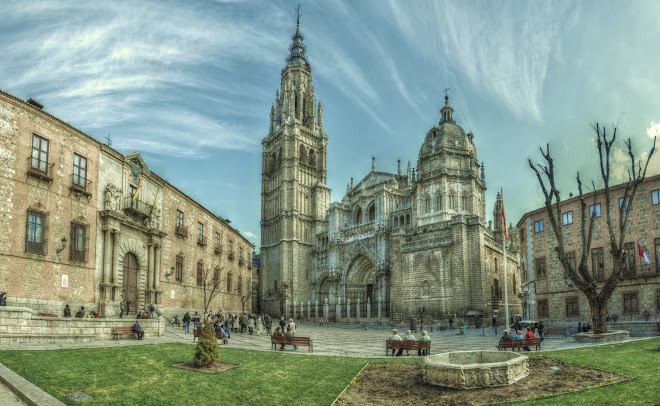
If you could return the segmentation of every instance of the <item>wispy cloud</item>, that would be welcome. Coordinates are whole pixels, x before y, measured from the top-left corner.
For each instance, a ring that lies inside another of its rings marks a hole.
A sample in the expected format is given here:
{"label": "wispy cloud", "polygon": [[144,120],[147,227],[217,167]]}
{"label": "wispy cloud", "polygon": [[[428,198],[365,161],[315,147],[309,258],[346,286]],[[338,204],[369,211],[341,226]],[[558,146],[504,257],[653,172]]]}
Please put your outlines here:
{"label": "wispy cloud", "polygon": [[508,3],[487,3],[487,6],[467,3],[438,2],[406,3],[390,0],[390,8],[397,26],[412,48],[441,70],[453,69],[461,71],[469,80],[473,87],[487,92],[497,97],[511,111],[518,116],[531,115],[537,119],[542,119],[540,103],[548,66],[553,55],[559,48],[558,43],[563,30],[567,29],[568,5],[563,3],[517,3],[516,8],[524,8],[517,13],[525,18],[515,18]]}

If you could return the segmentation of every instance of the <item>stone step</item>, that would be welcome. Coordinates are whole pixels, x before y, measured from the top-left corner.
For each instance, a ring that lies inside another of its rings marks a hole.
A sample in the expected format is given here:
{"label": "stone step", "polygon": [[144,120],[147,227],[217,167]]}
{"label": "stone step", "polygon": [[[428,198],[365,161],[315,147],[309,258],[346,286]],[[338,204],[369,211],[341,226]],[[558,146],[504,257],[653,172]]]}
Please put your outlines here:
{"label": "stone step", "polygon": [[0,344],[21,343],[74,343],[91,342],[96,340],[96,335],[79,335],[81,334],[72,335],[24,334],[0,334]]}

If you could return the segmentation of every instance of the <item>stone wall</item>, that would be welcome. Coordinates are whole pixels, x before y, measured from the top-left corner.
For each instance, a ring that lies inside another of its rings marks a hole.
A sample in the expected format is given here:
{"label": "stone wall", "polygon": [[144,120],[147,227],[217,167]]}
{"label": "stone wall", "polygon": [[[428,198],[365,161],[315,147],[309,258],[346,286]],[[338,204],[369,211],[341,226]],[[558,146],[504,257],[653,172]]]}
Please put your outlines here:
{"label": "stone wall", "polygon": [[[63,339],[69,337],[73,337],[81,335],[88,336],[94,340],[106,340],[113,339],[113,327],[130,327],[136,321],[132,318],[116,319],[104,318],[99,319],[89,318],[44,317],[35,315],[31,308],[11,307],[0,307],[0,342],[25,342],[26,338],[39,337],[59,337]],[[140,320],[142,328],[145,332],[145,337],[163,336],[166,323],[165,319],[156,319]],[[121,338],[130,336],[119,336]]]}

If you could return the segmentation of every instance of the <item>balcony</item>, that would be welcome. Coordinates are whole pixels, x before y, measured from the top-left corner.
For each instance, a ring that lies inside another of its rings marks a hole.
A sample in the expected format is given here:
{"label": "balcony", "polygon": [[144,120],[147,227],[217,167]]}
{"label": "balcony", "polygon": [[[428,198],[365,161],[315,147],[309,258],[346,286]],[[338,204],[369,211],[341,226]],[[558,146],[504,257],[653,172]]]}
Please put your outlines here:
{"label": "balcony", "polygon": [[243,266],[245,264],[245,260],[243,258],[239,258],[238,263],[239,266]]}
{"label": "balcony", "polygon": [[150,218],[153,206],[138,199],[137,198],[134,202],[132,197],[130,195],[124,199],[124,203],[123,208],[124,212],[138,217],[145,218]]}
{"label": "balcony", "polygon": [[234,256],[233,252],[229,252],[228,257],[228,259],[233,261],[234,260]]}
{"label": "balcony", "polygon": [[202,236],[198,235],[197,244],[200,246],[206,246],[207,244],[207,238],[206,236]]}
{"label": "balcony", "polygon": [[175,235],[180,236],[184,238],[187,238],[188,234],[188,228],[185,226],[179,225],[181,226],[176,226],[175,231]]}
{"label": "balcony", "polygon": [[[74,175],[72,175],[73,179],[72,178],[72,183],[69,189],[72,192],[86,196],[88,200],[91,199],[92,193],[88,191],[88,187],[92,182],[84,178],[77,177]],[[89,189],[91,190],[91,186]]]}
{"label": "balcony", "polygon": [[52,175],[54,163],[48,164],[48,162],[40,160],[36,158],[28,157],[28,170],[27,172],[28,176],[31,176],[41,180],[45,180],[49,183],[53,181]]}
{"label": "balcony", "polygon": [[221,246],[217,245],[214,248],[214,254],[219,255],[222,253],[222,249]]}

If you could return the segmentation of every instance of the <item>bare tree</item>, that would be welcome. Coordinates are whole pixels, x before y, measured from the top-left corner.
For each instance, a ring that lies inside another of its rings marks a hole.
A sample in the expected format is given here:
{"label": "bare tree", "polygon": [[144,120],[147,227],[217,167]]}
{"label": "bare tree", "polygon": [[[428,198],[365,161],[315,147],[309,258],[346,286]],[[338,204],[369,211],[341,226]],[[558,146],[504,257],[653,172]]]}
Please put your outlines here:
{"label": "bare tree", "polygon": [[[632,143],[630,138],[624,141],[630,160],[629,178],[625,185],[625,192],[618,211],[618,223],[613,217],[612,211],[614,207],[610,190],[610,165],[611,149],[616,137],[617,128],[613,126],[612,136],[608,140],[607,131],[597,123],[591,127],[596,132],[601,174],[604,184],[606,219],[610,250],[613,260],[613,267],[611,276],[600,285],[588,269],[588,255],[591,249],[595,216],[591,212],[587,223],[587,207],[579,172],[577,172],[577,180],[580,202],[580,219],[581,231],[580,244],[582,251],[577,270],[573,269],[565,252],[564,237],[562,233],[562,220],[560,192],[556,187],[553,159],[550,154],[549,145],[546,145],[546,151],[540,148],[545,162],[536,165],[528,158],[528,163],[536,175],[545,197],[545,207],[558,244],[555,248],[566,275],[587,298],[590,306],[594,333],[598,334],[607,332],[605,313],[607,303],[618,283],[625,264],[624,243],[627,231],[629,217],[635,206],[632,204],[638,187],[644,180],[649,162],[655,150],[655,138],[643,170],[641,159],[636,162],[632,149]],[[594,182],[592,181],[594,205],[596,204],[597,193]]]}
{"label": "bare tree", "polygon": [[210,267],[207,267],[202,276],[202,284],[204,299],[204,315],[208,314],[208,310],[213,299],[218,295],[219,291],[219,276],[224,268],[224,266],[220,270],[214,267],[213,271]]}

